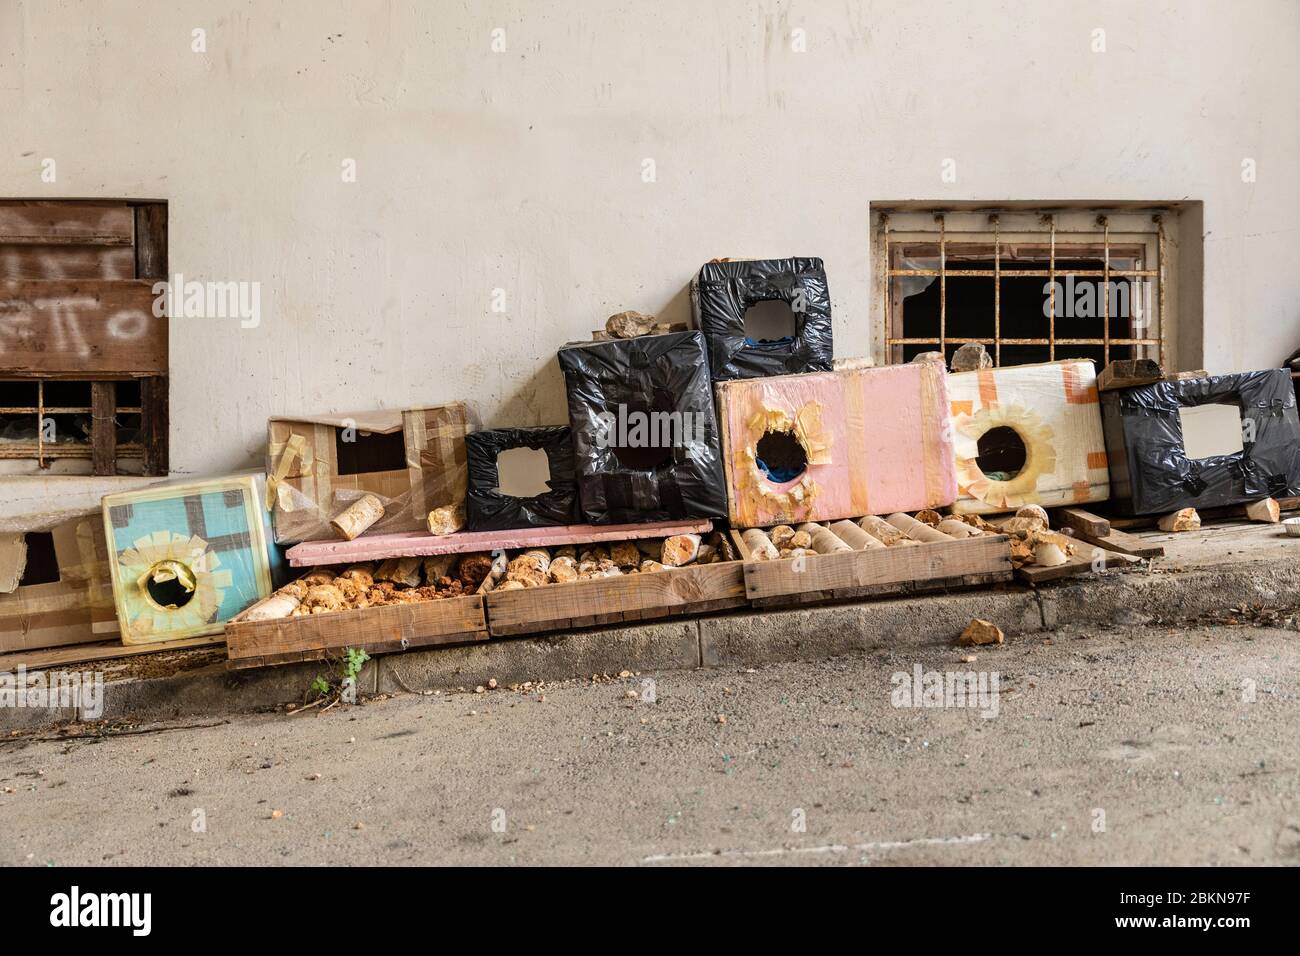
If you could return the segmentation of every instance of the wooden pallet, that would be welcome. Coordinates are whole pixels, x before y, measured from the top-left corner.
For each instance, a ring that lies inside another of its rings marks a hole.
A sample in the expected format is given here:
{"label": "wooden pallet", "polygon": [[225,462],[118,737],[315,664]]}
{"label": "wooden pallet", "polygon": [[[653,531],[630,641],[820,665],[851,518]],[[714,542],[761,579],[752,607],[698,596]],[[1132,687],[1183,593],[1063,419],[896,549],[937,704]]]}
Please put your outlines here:
{"label": "wooden pallet", "polygon": [[494,637],[658,619],[666,617],[709,612],[744,606],[746,602],[743,572],[739,561],[723,561],[660,571],[545,585],[538,588],[490,591],[486,594],[488,627]]}
{"label": "wooden pallet", "polygon": [[943,542],[860,551],[842,552],[768,561],[753,561],[740,533],[732,531],[732,539],[743,559],[745,590],[751,604],[756,607],[785,606],[867,598],[880,598],[962,587],[982,586],[1013,580],[1009,539],[1007,535],[986,535]]}
{"label": "wooden pallet", "polygon": [[370,654],[396,652],[413,648],[487,640],[488,636],[482,593],[421,602],[258,621],[245,619],[262,601],[226,624],[225,635],[230,668],[235,669],[326,659],[342,654],[348,647],[363,650]]}

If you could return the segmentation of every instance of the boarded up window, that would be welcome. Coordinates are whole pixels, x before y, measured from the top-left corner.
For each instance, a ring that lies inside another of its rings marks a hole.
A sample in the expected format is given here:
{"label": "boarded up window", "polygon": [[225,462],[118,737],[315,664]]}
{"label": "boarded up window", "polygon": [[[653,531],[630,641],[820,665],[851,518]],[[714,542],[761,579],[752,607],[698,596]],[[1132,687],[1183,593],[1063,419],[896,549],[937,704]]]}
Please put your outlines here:
{"label": "boarded up window", "polygon": [[0,464],[9,475],[24,462],[39,471],[58,463],[59,473],[109,475],[124,473],[163,475],[167,473],[168,316],[154,314],[153,283],[167,277],[166,203],[0,200]]}

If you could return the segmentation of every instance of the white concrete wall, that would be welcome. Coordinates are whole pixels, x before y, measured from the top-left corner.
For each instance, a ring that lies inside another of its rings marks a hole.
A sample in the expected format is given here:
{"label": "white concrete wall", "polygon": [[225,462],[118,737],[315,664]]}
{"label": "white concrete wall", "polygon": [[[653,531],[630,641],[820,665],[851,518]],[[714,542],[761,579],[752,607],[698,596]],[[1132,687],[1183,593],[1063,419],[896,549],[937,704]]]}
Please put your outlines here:
{"label": "white concrete wall", "polygon": [[[627,307],[685,321],[689,277],[712,255],[801,254],[825,258],[834,301],[838,353],[862,354],[871,338],[868,206],[871,199],[1205,200],[1205,364],[1215,372],[1276,364],[1300,342],[1300,122],[1298,118],[1300,3],[1277,2],[775,2],[771,0],[599,2],[80,2],[2,0],[0,13],[0,194],[16,197],[162,197],[171,203],[171,269],[197,279],[261,281],[263,320],[255,330],[229,320],[172,322],[172,465],[180,473],[202,473],[260,463],[267,415],[473,399],[489,425],[563,422],[564,402],[553,350]],[[942,159],[957,160],[957,183],[940,181]],[[57,159],[57,183],[40,180],[44,157]],[[506,289],[508,312],[491,312],[492,289]],[[1257,182],[1242,183],[1242,158],[1257,161]],[[193,29],[206,29],[207,53],[191,52]],[[357,160],[358,182],[342,182],[343,159]],[[806,30],[807,53],[791,50],[792,30]],[[491,51],[493,29],[505,29],[506,52]],[[642,182],[644,159],[655,160],[657,181]],[[1104,29],[1106,52],[1093,52],[1093,29]]]}

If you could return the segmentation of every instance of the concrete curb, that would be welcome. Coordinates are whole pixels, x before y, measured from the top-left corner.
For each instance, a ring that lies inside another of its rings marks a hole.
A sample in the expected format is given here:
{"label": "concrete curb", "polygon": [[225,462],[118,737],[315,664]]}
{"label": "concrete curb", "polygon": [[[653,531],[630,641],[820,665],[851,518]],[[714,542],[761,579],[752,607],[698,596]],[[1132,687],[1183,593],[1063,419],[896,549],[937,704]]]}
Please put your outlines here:
{"label": "concrete curb", "polygon": [[[1300,569],[1288,561],[1272,560],[1180,571],[1100,572],[1034,588],[1016,585],[892,599],[781,610],[744,610],[725,614],[592,629],[382,655],[366,665],[357,684],[360,695],[472,688],[494,678],[502,685],[542,680],[553,681],[606,673],[745,666],[800,659],[816,659],[860,651],[950,643],[973,616],[995,621],[1009,637],[1056,628],[1066,623],[1137,624],[1185,621],[1241,604],[1300,604]],[[218,664],[169,676],[111,682],[105,685],[102,717],[148,721],[262,710],[302,700],[312,678],[326,667],[322,662],[233,672]],[[45,709],[0,708],[0,732],[35,729],[77,719],[75,708]]]}

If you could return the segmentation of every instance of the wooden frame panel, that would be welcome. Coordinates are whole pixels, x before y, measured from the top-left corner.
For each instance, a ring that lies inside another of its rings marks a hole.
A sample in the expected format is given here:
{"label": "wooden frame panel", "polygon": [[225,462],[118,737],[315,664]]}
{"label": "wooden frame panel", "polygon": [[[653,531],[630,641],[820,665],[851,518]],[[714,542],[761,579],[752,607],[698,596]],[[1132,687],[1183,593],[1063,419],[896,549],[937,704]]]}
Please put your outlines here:
{"label": "wooden frame panel", "polygon": [[246,620],[247,616],[264,602],[259,602],[224,627],[230,668],[235,669],[303,661],[321,660],[342,654],[349,647],[365,650],[369,654],[395,652],[411,648],[487,640],[488,633],[481,594],[421,602],[258,621]]}
{"label": "wooden frame panel", "polygon": [[[1008,535],[983,535],[966,539],[893,548],[831,553],[769,561],[743,561],[746,595],[756,607],[780,606],[898,595],[958,587],[968,587],[1005,582],[1014,579]],[[733,541],[747,559],[749,553],[738,533],[733,532]]]}
{"label": "wooden frame panel", "polygon": [[723,562],[557,584],[521,590],[487,592],[487,616],[490,633],[495,637],[653,619],[740,607],[746,604],[741,561]]}

